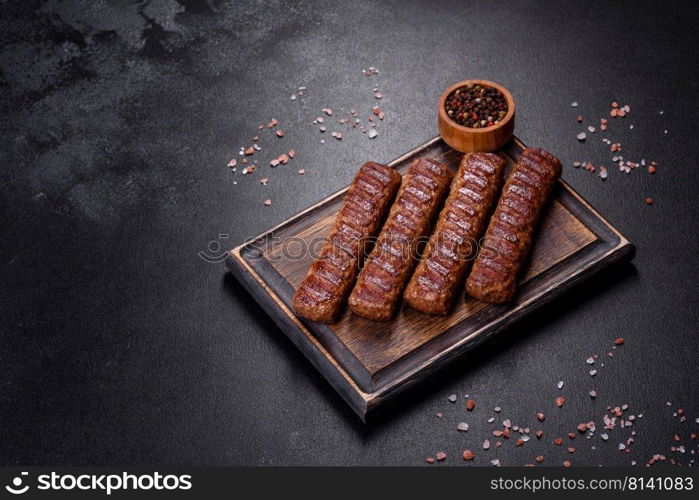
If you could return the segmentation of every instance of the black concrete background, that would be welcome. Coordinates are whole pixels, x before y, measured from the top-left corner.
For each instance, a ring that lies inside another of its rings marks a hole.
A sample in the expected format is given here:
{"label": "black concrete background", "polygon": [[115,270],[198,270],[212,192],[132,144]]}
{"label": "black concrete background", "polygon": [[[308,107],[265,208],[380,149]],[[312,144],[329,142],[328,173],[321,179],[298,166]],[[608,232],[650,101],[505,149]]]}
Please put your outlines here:
{"label": "black concrete background", "polygon": [[[476,465],[498,457],[503,464],[520,465],[543,453],[547,464],[626,465],[668,450],[677,431],[688,450],[678,460],[691,461],[689,432],[697,430],[697,217],[697,11],[691,2],[218,2],[159,0],[136,2],[0,2],[1,183],[0,190],[0,461],[4,464],[322,464],[419,464],[442,449],[454,465],[465,447],[477,452]],[[486,77],[508,86],[518,102],[516,133],[528,144],[549,148],[565,162],[564,178],[639,246],[633,265],[611,270],[466,359],[369,425],[363,426],[221,265],[197,257],[215,240],[227,248],[264,231],[347,184],[363,160],[388,161],[435,135],[435,100],[444,86],[467,77]],[[570,166],[575,159],[611,164],[599,131],[582,144],[576,142],[578,112],[596,121],[614,99],[633,108],[629,117],[611,124],[608,136],[623,143],[625,157],[659,161],[658,174],[610,172],[607,182]],[[342,142],[321,135],[310,122],[324,108],[356,107],[365,119],[378,83],[387,117],[375,141],[345,128]],[[574,455],[549,443],[590,418],[600,423],[607,405],[627,404],[643,416],[632,428],[610,431],[610,440],[576,438]],[[545,430],[545,440],[483,452],[480,445],[494,427],[486,422],[496,404],[503,408],[498,418]],[[233,175],[226,164],[272,116],[280,120],[287,136],[278,140],[263,130],[259,169],[251,176]],[[605,354],[620,334],[627,342],[591,379],[585,359],[593,353]],[[292,164],[272,170],[267,162],[288,147],[298,151]],[[637,433],[630,455],[616,449],[634,429]],[[462,397],[466,392],[477,399],[476,411],[466,414]],[[690,419],[682,424],[671,414],[684,406]],[[293,103],[288,96],[304,84],[307,94]],[[365,78],[360,70],[373,65],[380,75]],[[465,435],[454,429],[464,419],[472,427]],[[568,399],[564,409],[554,408],[559,393]],[[547,412],[547,422],[537,426],[535,412]],[[446,401],[451,392],[460,395],[456,405]],[[600,395],[594,402],[586,394],[594,387]]]}

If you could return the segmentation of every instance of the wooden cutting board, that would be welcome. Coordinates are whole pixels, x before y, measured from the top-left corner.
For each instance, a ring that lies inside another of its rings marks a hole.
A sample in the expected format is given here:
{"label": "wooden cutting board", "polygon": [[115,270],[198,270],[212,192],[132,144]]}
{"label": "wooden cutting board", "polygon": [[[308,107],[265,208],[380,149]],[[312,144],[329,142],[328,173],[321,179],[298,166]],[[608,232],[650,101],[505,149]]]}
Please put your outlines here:
{"label": "wooden cutting board", "polygon": [[[523,275],[516,300],[508,305],[493,305],[480,302],[461,293],[451,313],[443,317],[423,315],[404,304],[391,322],[373,322],[357,316],[346,310],[337,323],[330,325],[316,323],[295,316],[291,304],[294,292],[306,273],[332,225],[347,188],[332,195],[256,238],[230,251],[226,260],[229,269],[286,334],[364,421],[369,413],[491,336],[509,326],[570,288],[615,262],[633,257],[636,248],[625,238],[564,181],[560,181],[541,222],[529,263]],[[416,157],[435,158],[456,170],[462,156],[437,137],[390,163],[402,174]],[[516,162],[525,146],[515,137],[499,154],[508,161],[507,174]]]}

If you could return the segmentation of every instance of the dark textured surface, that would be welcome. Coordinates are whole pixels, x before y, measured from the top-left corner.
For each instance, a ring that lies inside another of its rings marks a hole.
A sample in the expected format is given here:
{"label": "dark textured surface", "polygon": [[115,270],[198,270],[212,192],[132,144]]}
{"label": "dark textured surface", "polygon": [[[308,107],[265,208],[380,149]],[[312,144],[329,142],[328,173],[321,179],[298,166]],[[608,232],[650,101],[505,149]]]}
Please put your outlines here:
{"label": "dark textured surface", "polygon": [[[463,463],[458,456],[466,446],[477,453],[476,463],[522,464],[543,453],[550,464],[624,464],[669,451],[673,432],[680,433],[688,451],[680,461],[691,460],[686,434],[697,429],[697,236],[697,58],[697,10],[687,1],[664,8],[648,2],[538,2],[526,8],[519,2],[415,2],[232,3],[156,0],[149,2],[3,2],[0,6],[1,175],[0,180],[0,461],[11,464],[417,464],[440,449],[448,453],[447,463]],[[634,265],[605,274],[464,361],[367,427],[361,424],[235,281],[224,274],[224,264],[209,264],[196,255],[216,239],[228,248],[278,223],[348,183],[365,160],[388,161],[436,134],[435,102],[442,87],[466,77],[484,77],[506,85],[518,101],[516,133],[528,144],[551,149],[566,165],[563,177],[639,246]],[[537,428],[534,413],[546,411],[546,439],[570,432],[579,421],[601,420],[607,405],[627,404],[643,416],[634,427],[610,432],[610,441],[577,439],[575,454],[534,439],[519,449],[510,442],[484,453],[479,446],[493,428],[486,421],[496,404],[504,410],[496,417]],[[622,143],[628,159],[653,158],[661,164],[655,177],[638,170],[627,176],[611,169],[607,182],[569,166],[573,160],[611,161],[598,133],[579,145],[575,113],[598,118],[614,99],[633,109],[624,123],[610,125],[609,137]],[[341,143],[326,135],[326,145],[310,121],[325,107],[355,107],[365,116],[378,82],[387,114],[374,141],[346,128]],[[225,165],[272,116],[288,131],[284,139],[263,135],[259,169],[251,176],[233,175]],[[584,360],[592,353],[604,355],[618,334],[627,341],[592,379]],[[268,160],[292,146],[298,153],[291,165],[270,170]],[[446,400],[449,393],[470,394],[478,401],[474,413]],[[637,433],[631,455],[615,449],[634,429]],[[288,97],[300,84],[309,87],[306,96],[292,103]],[[686,408],[690,419],[683,424],[671,415],[678,405]],[[381,74],[368,79],[360,69],[377,66]],[[559,393],[569,398],[563,410],[554,408]],[[462,419],[472,426],[465,435],[454,428]],[[600,394],[594,402],[586,394],[592,387]]]}

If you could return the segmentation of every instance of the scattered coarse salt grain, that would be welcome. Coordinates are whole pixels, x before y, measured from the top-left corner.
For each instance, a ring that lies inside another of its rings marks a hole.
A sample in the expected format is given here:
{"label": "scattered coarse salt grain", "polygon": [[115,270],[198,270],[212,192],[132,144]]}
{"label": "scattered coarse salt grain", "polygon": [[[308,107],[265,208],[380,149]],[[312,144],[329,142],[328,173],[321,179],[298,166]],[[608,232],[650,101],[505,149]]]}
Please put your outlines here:
{"label": "scattered coarse salt grain", "polygon": [[556,400],[556,404],[559,408],[564,406],[566,399],[563,397],[557,397]]}
{"label": "scattered coarse salt grain", "polygon": [[457,398],[456,394],[452,394],[448,396],[448,400],[453,403],[455,403],[457,399]]}
{"label": "scattered coarse salt grain", "polygon": [[489,449],[491,445],[490,441],[486,439],[483,443],[482,446],[484,450],[488,450]]}
{"label": "scattered coarse salt grain", "polygon": [[331,136],[337,139],[338,140],[342,140],[342,134],[339,132],[331,132]]}
{"label": "scattered coarse salt grain", "polygon": [[305,173],[305,169],[299,169],[298,172],[299,175],[304,175]]}
{"label": "scattered coarse salt grain", "polygon": [[278,159],[272,159],[270,163],[271,166],[274,167],[278,166],[280,163]]}
{"label": "scattered coarse salt grain", "polygon": [[271,199],[268,199],[264,201],[264,205],[267,206],[271,206],[272,203]]}
{"label": "scattered coarse salt grain", "polygon": [[267,127],[269,128],[273,128],[275,126],[279,123],[274,117],[268,124]]}
{"label": "scattered coarse salt grain", "polygon": [[461,422],[457,424],[457,430],[463,432],[464,432],[468,431],[469,427],[468,423],[465,422]]}
{"label": "scattered coarse salt grain", "polygon": [[438,452],[436,455],[437,462],[438,461],[443,461],[447,458],[446,453],[442,452]]}
{"label": "scattered coarse salt grain", "polygon": [[545,419],[546,418],[544,413],[540,412],[536,414],[536,416],[539,421],[543,422]]}
{"label": "scattered coarse salt grain", "polygon": [[295,156],[295,150],[291,149],[293,150],[289,150],[288,155],[289,157],[293,159]]}
{"label": "scattered coarse salt grain", "polygon": [[427,457],[426,460],[427,463],[432,464],[436,461],[435,460],[433,457]]}
{"label": "scattered coarse salt grain", "polygon": [[600,166],[600,170],[599,174],[600,178],[604,180],[607,179],[608,175],[606,167],[602,166]]}
{"label": "scattered coarse salt grain", "polygon": [[276,131],[276,134],[279,138],[284,137],[285,133],[284,130],[279,129],[279,130]]}
{"label": "scattered coarse salt grain", "polygon": [[376,129],[371,128],[368,132],[368,136],[370,139],[374,139],[378,134],[376,130]]}
{"label": "scattered coarse salt grain", "polygon": [[260,180],[260,183],[266,186],[269,180],[267,177],[265,177]]}
{"label": "scattered coarse salt grain", "polygon": [[585,141],[587,137],[586,133],[582,132],[576,135],[577,139],[582,142],[583,141]]}
{"label": "scattered coarse salt grain", "polygon": [[333,113],[332,109],[328,108],[324,108],[323,107],[322,112],[329,116],[332,116],[333,114]]}
{"label": "scattered coarse salt grain", "polygon": [[590,133],[594,133],[595,131],[595,127],[591,126],[588,126],[587,128]]}
{"label": "scattered coarse salt grain", "polygon": [[578,103],[579,102],[575,101],[571,103],[571,107],[575,108],[578,107]]}
{"label": "scattered coarse salt grain", "polygon": [[500,460],[498,459],[493,459],[495,460],[491,460],[491,465],[494,466],[499,467],[500,465]]}
{"label": "scattered coarse salt grain", "polygon": [[290,97],[291,102],[292,101],[295,101],[297,98],[296,94],[292,94]]}
{"label": "scattered coarse salt grain", "polygon": [[597,374],[597,370],[590,370],[589,372],[590,376],[595,376]]}
{"label": "scattered coarse salt grain", "polygon": [[375,98],[378,99],[382,99],[383,95],[379,92],[375,92],[374,95]]}
{"label": "scattered coarse salt grain", "polygon": [[563,387],[564,383],[563,381],[559,381],[557,385],[557,388],[560,389]]}
{"label": "scattered coarse salt grain", "polygon": [[229,161],[228,166],[232,168],[236,166],[237,164],[237,160],[234,158]]}
{"label": "scattered coarse salt grain", "polygon": [[592,356],[590,356],[586,361],[587,364],[594,364],[595,360],[596,359]]}
{"label": "scattered coarse salt grain", "polygon": [[597,394],[598,393],[594,390],[590,390],[592,391],[589,391],[589,394],[592,399],[596,398]]}

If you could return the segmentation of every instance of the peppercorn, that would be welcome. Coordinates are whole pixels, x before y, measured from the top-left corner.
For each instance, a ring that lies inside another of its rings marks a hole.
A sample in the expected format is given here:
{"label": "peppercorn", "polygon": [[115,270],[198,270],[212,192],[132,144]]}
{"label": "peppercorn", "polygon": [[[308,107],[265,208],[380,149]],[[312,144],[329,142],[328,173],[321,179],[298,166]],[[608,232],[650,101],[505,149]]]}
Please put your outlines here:
{"label": "peppercorn", "polygon": [[485,128],[493,126],[501,121],[507,115],[508,105],[503,94],[497,89],[470,83],[463,87],[457,89],[447,97],[445,104],[447,115],[459,125],[475,128]]}

